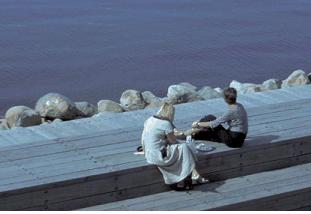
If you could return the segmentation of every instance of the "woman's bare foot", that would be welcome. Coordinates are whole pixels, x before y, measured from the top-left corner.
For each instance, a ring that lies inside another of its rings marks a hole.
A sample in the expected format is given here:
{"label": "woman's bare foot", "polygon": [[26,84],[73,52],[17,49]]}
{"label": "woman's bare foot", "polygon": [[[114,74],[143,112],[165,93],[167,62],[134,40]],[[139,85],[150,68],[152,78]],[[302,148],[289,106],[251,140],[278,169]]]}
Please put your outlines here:
{"label": "woman's bare foot", "polygon": [[204,184],[209,183],[209,180],[201,176],[195,168],[192,172],[192,177],[191,175],[192,180],[192,184],[195,185],[200,184]]}
{"label": "woman's bare foot", "polygon": [[209,180],[201,176],[200,176],[196,178],[192,178],[192,184],[195,185],[201,184],[205,184],[211,182]]}

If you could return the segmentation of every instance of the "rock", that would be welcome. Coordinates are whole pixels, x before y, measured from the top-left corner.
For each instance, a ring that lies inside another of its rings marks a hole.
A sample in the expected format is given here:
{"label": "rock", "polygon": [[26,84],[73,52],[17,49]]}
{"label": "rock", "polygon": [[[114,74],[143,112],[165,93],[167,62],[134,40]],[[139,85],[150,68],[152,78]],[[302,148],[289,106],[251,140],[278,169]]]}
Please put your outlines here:
{"label": "rock", "polygon": [[27,127],[31,126],[40,125],[41,123],[41,117],[38,112],[37,112],[30,108],[25,106],[16,106],[14,107],[13,107],[8,110],[7,111],[5,115],[6,126],[9,128],[20,127]]}
{"label": "rock", "polygon": [[281,87],[282,81],[281,81],[277,79],[271,79],[264,81],[262,84],[266,89],[271,90],[279,89]]}
{"label": "rock", "polygon": [[159,98],[152,101],[154,102],[152,102],[145,107],[147,108],[159,108],[165,103],[169,103],[173,104],[171,100],[167,97],[162,97],[164,98]]}
{"label": "rock", "polygon": [[230,83],[229,87],[235,88],[238,92],[239,91],[243,88],[243,83],[241,83],[235,80],[234,80]]}
{"label": "rock", "polygon": [[92,116],[92,118],[104,117],[108,117],[112,116],[116,114],[116,112],[106,111],[108,112],[100,112]]}
{"label": "rock", "polygon": [[307,75],[309,79],[309,82],[311,82],[311,72]]}
{"label": "rock", "polygon": [[49,93],[39,99],[36,104],[35,110],[39,112],[42,117],[46,117],[51,119],[55,119],[58,118],[64,120],[69,120],[74,119],[78,116],[80,116],[80,112],[76,107],[74,103],[68,98],[60,94],[56,93]]}
{"label": "rock", "polygon": [[222,94],[218,92],[212,88],[208,86],[206,86],[204,87],[198,91],[198,93],[202,98],[206,100],[209,99],[217,98],[222,97]]}
{"label": "rock", "polygon": [[75,104],[76,108],[80,111],[82,116],[85,117],[91,117],[98,112],[97,107],[87,102],[75,102]]}
{"label": "rock", "polygon": [[309,84],[310,82],[310,81],[307,74],[302,70],[298,69],[300,70],[295,70],[292,74],[291,73],[287,79],[283,80],[281,87],[284,88],[296,86]]}
{"label": "rock", "polygon": [[253,84],[249,83],[251,84],[246,84],[244,90],[243,88],[242,93],[250,93],[261,92],[268,91],[263,85],[259,84]]}
{"label": "rock", "polygon": [[130,111],[134,110],[143,109],[146,105],[146,103],[142,95],[139,91],[133,90],[127,90],[121,94],[120,103],[123,109],[127,110],[125,111]]}
{"label": "rock", "polygon": [[47,121],[47,119],[45,118],[41,118],[41,124],[48,122]]}
{"label": "rock", "polygon": [[234,80],[230,83],[229,87],[232,87],[236,89],[238,93],[242,94],[247,93],[251,93],[258,92],[267,91],[267,90],[264,86],[260,84],[246,83],[241,83],[235,80]]}
{"label": "rock", "polygon": [[157,102],[153,102],[147,105],[146,108],[160,108],[164,103],[165,102],[158,101]]}
{"label": "rock", "polygon": [[55,119],[51,122],[54,123],[58,123],[62,122],[62,120],[58,118],[56,119]]}
{"label": "rock", "polygon": [[156,100],[150,103],[145,107],[147,108],[158,108],[162,106],[165,102],[163,99],[158,99],[160,100]]}
{"label": "rock", "polygon": [[5,130],[9,129],[7,125],[7,123],[5,119],[0,119],[0,130]]}
{"label": "rock", "polygon": [[187,82],[183,82],[178,84],[179,85],[181,85],[186,87],[190,89],[191,90],[192,90],[196,91],[197,89],[197,87]]}
{"label": "rock", "polygon": [[214,90],[221,94],[222,97],[223,95],[223,89],[218,87],[214,88]]}
{"label": "rock", "polygon": [[201,100],[203,100],[203,98],[202,97],[198,95],[196,91],[184,86],[180,85],[171,85],[168,89],[167,96],[171,102],[171,103],[176,104],[190,102]]}
{"label": "rock", "polygon": [[115,113],[123,112],[124,110],[121,106],[121,105],[113,101],[109,100],[102,100],[98,102],[98,112],[117,112]]}
{"label": "rock", "polygon": [[155,96],[152,92],[148,91],[146,91],[142,93],[143,98],[146,103],[149,104],[156,101],[160,99],[159,97]]}
{"label": "rock", "polygon": [[171,103],[171,101],[168,97],[159,98],[161,99],[161,101],[169,103]]}

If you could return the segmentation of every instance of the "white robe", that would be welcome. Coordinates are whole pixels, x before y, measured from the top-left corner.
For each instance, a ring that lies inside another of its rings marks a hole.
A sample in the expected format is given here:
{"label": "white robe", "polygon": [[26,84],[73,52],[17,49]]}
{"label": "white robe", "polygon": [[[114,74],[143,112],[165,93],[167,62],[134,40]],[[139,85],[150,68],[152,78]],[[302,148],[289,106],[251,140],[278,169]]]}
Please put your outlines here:
{"label": "white robe", "polygon": [[[172,124],[168,121],[159,119],[154,117],[149,117],[151,118],[147,119],[144,125],[144,129],[142,135],[142,143],[144,150],[146,159],[148,163],[156,165],[159,169],[163,175],[166,184],[172,184],[177,183],[181,181],[187,177],[195,168],[195,164],[196,156],[189,147],[186,143],[168,144],[166,137],[166,135],[173,132],[173,128]],[[166,157],[163,157],[162,152],[160,151],[166,150]]]}

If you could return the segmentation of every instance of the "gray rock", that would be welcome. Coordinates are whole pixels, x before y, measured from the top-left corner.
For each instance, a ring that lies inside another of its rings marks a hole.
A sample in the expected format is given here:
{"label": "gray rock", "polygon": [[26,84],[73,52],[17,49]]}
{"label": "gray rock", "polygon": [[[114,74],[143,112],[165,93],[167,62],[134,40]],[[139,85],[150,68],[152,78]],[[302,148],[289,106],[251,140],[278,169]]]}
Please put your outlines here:
{"label": "gray rock", "polygon": [[232,81],[229,86],[230,87],[234,88],[239,92],[243,87],[243,83],[239,82],[235,80],[232,80]]}
{"label": "gray rock", "polygon": [[113,101],[109,100],[102,100],[98,102],[98,112],[117,112],[115,113],[123,112],[124,110],[121,106],[121,105]]}
{"label": "gray rock", "polygon": [[281,81],[277,79],[271,79],[264,81],[262,84],[265,88],[269,90],[273,90],[281,88],[282,81]]}
{"label": "gray rock", "polygon": [[197,89],[197,87],[187,82],[183,82],[178,84],[179,85],[181,85],[186,87],[190,89],[191,90],[192,90],[196,91]]}
{"label": "gray rock", "polygon": [[141,92],[140,92],[136,90],[127,90],[121,94],[120,103],[123,109],[127,110],[125,111],[130,111],[135,110],[142,109],[146,106],[146,102],[145,102]]}
{"label": "gray rock", "polygon": [[157,102],[153,102],[147,105],[146,108],[159,108],[165,103],[161,101],[155,101]]}
{"label": "gray rock", "polygon": [[222,95],[220,96],[223,96],[223,89],[219,87],[217,87],[215,88],[213,89]]}
{"label": "gray rock", "polygon": [[245,87],[243,91],[242,89],[242,93],[250,93],[261,92],[268,91],[263,85],[259,84],[248,84],[250,85],[245,85]]}
{"label": "gray rock", "polygon": [[80,112],[76,107],[74,103],[68,98],[60,94],[56,93],[49,93],[39,99],[36,104],[35,110],[39,112],[42,117],[46,117],[49,118],[54,119],[58,118],[64,120],[69,120],[74,119],[78,116],[80,116]]}
{"label": "gray rock", "polygon": [[151,92],[150,91],[146,91],[142,93],[143,98],[146,103],[149,104],[156,101],[160,100],[160,98],[156,96]]}
{"label": "gray rock", "polygon": [[115,112],[108,111],[106,112],[100,112],[92,116],[92,118],[106,117],[110,117],[115,115],[117,113]]}
{"label": "gray rock", "polygon": [[217,98],[222,97],[222,94],[218,92],[212,88],[208,86],[206,86],[204,87],[198,91],[198,93],[202,98],[206,100],[209,99]]}
{"label": "gray rock", "polygon": [[42,123],[41,126],[49,125],[51,123],[46,121]]}
{"label": "gray rock", "polygon": [[91,117],[95,114],[98,113],[97,107],[87,102],[75,102],[75,105],[77,109],[81,112],[81,116],[86,117]]}
{"label": "gray rock", "polygon": [[296,70],[292,73],[291,73],[287,79],[283,80],[281,87],[284,88],[296,86],[309,84],[310,82],[310,81],[307,74],[302,70],[298,69],[300,70]]}
{"label": "gray rock", "polygon": [[309,79],[309,82],[311,82],[311,72],[307,75]]}
{"label": "gray rock", "polygon": [[168,89],[167,96],[171,102],[171,103],[175,104],[191,102],[196,101],[203,100],[203,99],[196,91],[184,86],[180,85],[171,85]]}
{"label": "gray rock", "polygon": [[52,123],[58,123],[62,122],[62,120],[58,118],[54,120],[53,119]]}
{"label": "gray rock", "polygon": [[30,108],[25,106],[16,106],[14,107],[13,107],[8,110],[7,111],[5,115],[6,126],[9,128],[20,127],[27,127],[31,126],[40,125],[41,123],[41,117],[38,112],[37,112]]}
{"label": "gray rock", "polygon": [[160,108],[166,101],[166,103],[170,103],[171,102],[167,97],[165,98],[159,98],[154,100],[145,107],[147,108]]}
{"label": "gray rock", "polygon": [[7,123],[5,119],[0,119],[0,130],[5,130],[9,129],[7,125]]}
{"label": "gray rock", "polygon": [[47,119],[42,117],[41,120],[41,122],[42,124],[47,122],[49,120]]}
{"label": "gray rock", "polygon": [[235,80],[234,80],[230,83],[229,87],[232,87],[236,89],[238,93],[242,94],[247,93],[251,93],[267,91],[267,90],[264,86],[260,84],[246,83],[242,83]]}

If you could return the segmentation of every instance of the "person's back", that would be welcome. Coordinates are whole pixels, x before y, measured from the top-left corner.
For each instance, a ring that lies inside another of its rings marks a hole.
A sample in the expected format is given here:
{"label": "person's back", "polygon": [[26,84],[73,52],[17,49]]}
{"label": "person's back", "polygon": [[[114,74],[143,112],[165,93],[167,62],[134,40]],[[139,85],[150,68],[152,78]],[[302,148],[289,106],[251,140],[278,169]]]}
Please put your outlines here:
{"label": "person's back", "polygon": [[144,129],[142,135],[142,141],[143,149],[145,152],[145,156],[148,163],[155,164],[159,164],[163,162],[164,161],[162,155],[161,151],[166,148],[166,134],[167,134],[173,131],[173,127],[169,121],[159,119],[153,116],[153,117],[148,118],[144,125]]}
{"label": "person's back", "polygon": [[234,104],[236,105],[231,105],[229,106],[227,111],[228,111],[227,115],[232,119],[227,122],[228,128],[229,130],[234,132],[238,132],[242,133],[247,134],[248,130],[248,116],[246,111],[243,105],[239,103]]}

